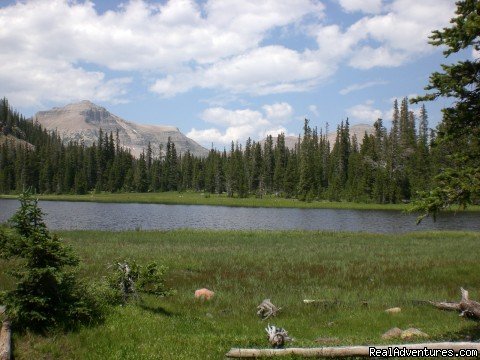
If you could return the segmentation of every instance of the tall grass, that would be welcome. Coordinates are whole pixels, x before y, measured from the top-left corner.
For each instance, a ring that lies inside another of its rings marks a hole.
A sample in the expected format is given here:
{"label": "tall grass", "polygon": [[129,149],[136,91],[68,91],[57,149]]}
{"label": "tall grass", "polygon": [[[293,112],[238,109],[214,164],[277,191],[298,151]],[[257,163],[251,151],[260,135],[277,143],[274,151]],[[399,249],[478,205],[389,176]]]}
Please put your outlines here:
{"label": "tall grass", "polygon": [[[279,208],[319,208],[373,210],[403,210],[407,209],[407,205],[403,204],[374,204],[346,202],[315,201],[305,202],[290,198],[288,199],[271,195],[266,195],[261,198],[253,196],[245,198],[237,198],[227,197],[226,194],[213,194],[188,191],[184,192],[135,193],[93,193],[85,195],[39,195],[40,200],[85,201],[119,203],[147,203],[170,204],[207,205],[238,207],[256,207]],[[0,198],[17,198],[13,195],[0,195]]]}
{"label": "tall grass", "polygon": [[[105,275],[107,264],[116,259],[129,258],[141,263],[155,260],[169,267],[168,284],[177,290],[177,294],[169,298],[144,297],[144,302],[114,309],[104,323],[64,334],[56,333],[45,337],[29,334],[15,336],[15,359],[221,359],[230,347],[266,347],[265,324],[256,315],[256,306],[266,297],[282,309],[278,316],[268,321],[287,329],[295,339],[294,346],[319,346],[314,340],[320,337],[336,337],[341,345],[382,343],[381,334],[394,326],[402,328],[417,327],[430,335],[433,340],[464,339],[467,335],[479,340],[480,329],[473,323],[458,317],[455,313],[444,312],[419,304],[415,300],[458,300],[460,285],[470,290],[472,298],[480,299],[480,263],[478,259],[479,233],[457,232],[436,232],[389,235],[353,233],[292,231],[283,232],[251,231],[239,232],[178,230],[165,232],[153,231],[111,232],[73,231],[60,233],[82,258],[81,276],[88,279],[98,279]],[[194,301],[193,290],[206,286],[217,293],[211,302]],[[393,306],[402,306],[402,313],[388,316],[383,310]],[[6,284],[4,272],[6,264],[2,264],[0,275],[1,284]],[[327,300],[319,303],[304,304],[303,299]]]}

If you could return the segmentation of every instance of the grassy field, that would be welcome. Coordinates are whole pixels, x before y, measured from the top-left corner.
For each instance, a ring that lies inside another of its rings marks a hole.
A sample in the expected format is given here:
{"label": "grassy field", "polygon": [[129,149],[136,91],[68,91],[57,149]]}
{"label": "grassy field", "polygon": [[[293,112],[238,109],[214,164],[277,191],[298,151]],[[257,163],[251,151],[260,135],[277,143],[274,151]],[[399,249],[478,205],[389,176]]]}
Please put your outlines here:
{"label": "grassy field", "polygon": [[[119,258],[134,259],[142,264],[154,259],[170,267],[167,277],[168,284],[177,290],[177,294],[168,298],[145,297],[142,303],[115,308],[103,323],[67,333],[56,333],[45,336],[29,334],[14,337],[15,359],[221,359],[231,347],[268,347],[264,329],[267,324],[256,317],[256,306],[266,297],[282,309],[281,314],[267,322],[286,328],[295,339],[294,346],[307,347],[319,346],[317,338],[338,337],[338,345],[387,343],[380,335],[392,327],[416,327],[430,335],[431,340],[480,339],[480,327],[454,313],[444,312],[417,303],[412,300],[459,300],[461,286],[468,289],[473,299],[480,299],[480,263],[478,259],[479,233],[457,232],[436,232],[389,235],[299,231],[275,232],[193,231],[182,230],[165,232],[62,232],[62,236],[82,258],[82,265],[79,270],[82,277],[97,279],[105,275],[107,263]],[[213,289],[216,294],[211,302],[194,301],[193,291],[202,287]],[[0,286],[8,286],[5,275],[5,264],[0,265]],[[384,309],[399,305],[403,312],[393,315],[385,314]],[[303,304],[304,299],[328,300],[322,304]]]}

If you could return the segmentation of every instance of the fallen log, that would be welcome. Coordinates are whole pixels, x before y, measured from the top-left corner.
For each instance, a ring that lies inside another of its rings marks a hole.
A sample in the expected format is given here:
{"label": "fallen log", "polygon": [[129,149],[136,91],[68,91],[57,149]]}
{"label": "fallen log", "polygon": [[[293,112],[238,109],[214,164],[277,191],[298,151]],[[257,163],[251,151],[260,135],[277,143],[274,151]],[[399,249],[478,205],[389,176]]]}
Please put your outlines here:
{"label": "fallen log", "polygon": [[11,330],[10,323],[8,320],[4,320],[0,331],[0,360],[10,360],[11,358]]}
{"label": "fallen log", "polygon": [[368,346],[356,346],[334,347],[306,348],[265,349],[246,349],[232,348],[226,355],[227,358],[251,358],[272,357],[289,356],[293,355],[307,357],[328,357],[332,358],[339,357],[370,357],[372,349],[390,351],[388,350],[397,348],[404,351],[417,350],[452,350],[457,354],[460,350],[471,349],[477,350],[477,354],[480,353],[480,343],[476,342],[442,342],[440,343],[399,344],[394,345]]}
{"label": "fallen log", "polygon": [[462,316],[476,320],[480,320],[480,303],[469,299],[469,294],[467,290],[461,288],[461,301],[457,303],[453,302],[439,302],[429,301],[428,303],[434,306],[439,309],[443,310],[452,311],[457,311],[461,312],[460,316]]}

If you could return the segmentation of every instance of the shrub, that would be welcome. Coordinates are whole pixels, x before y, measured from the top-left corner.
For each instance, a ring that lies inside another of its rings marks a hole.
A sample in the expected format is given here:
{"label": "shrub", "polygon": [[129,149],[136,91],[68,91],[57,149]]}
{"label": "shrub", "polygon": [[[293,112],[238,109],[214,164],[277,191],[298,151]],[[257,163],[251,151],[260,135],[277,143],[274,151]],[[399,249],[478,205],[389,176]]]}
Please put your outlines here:
{"label": "shrub", "polygon": [[116,262],[109,267],[113,269],[111,274],[107,277],[107,282],[113,292],[109,294],[111,303],[125,303],[131,299],[138,300],[141,293],[145,293],[160,296],[165,296],[172,295],[174,291],[167,288],[164,282],[164,276],[167,270],[166,266],[161,266],[154,262],[149,263],[145,266],[139,265],[134,261],[126,261],[120,262]]}
{"label": "shrub", "polygon": [[7,313],[15,327],[40,331],[57,325],[71,326],[78,322],[91,321],[95,320],[101,316],[101,312],[98,299],[86,285],[78,282],[74,271],[79,261],[70,248],[66,247],[57,236],[50,234],[43,220],[43,214],[36,199],[32,199],[28,192],[24,192],[19,198],[21,205],[19,209],[10,220],[11,228],[5,227],[0,228],[0,256],[6,259],[20,259],[18,268],[9,272],[16,280],[16,286],[13,290],[5,292],[2,297],[7,309]]}

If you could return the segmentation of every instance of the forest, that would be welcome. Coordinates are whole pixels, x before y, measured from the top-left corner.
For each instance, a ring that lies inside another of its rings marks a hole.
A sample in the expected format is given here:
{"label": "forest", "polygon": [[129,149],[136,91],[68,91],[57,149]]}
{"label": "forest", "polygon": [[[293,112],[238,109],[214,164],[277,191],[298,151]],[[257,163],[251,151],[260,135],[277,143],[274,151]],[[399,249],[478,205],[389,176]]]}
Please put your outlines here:
{"label": "forest", "polygon": [[[221,151],[212,148],[207,157],[194,157],[190,153],[178,154],[174,143],[169,141],[164,149],[154,149],[149,145],[138,159],[119,145],[118,134],[100,132],[98,142],[89,147],[80,142],[63,143],[58,134],[50,133],[12,109],[5,97],[0,103],[0,128],[5,140],[0,144],[0,193],[16,193],[31,187],[36,193],[83,194],[90,192],[148,192],[193,190],[214,194],[226,193],[230,197],[262,196],[268,194],[307,201],[318,200],[388,203],[409,202],[420,191],[425,191],[444,163],[446,150],[434,145],[435,132],[428,127],[427,110],[422,106],[418,118],[409,108],[409,101],[405,97],[400,104],[394,102],[391,129],[387,130],[381,118],[374,123],[374,134],[364,135],[362,140],[350,135],[348,119],[338,126],[335,143],[330,144],[323,129],[314,128],[305,120],[303,132],[294,149],[286,148],[284,134],[274,138],[269,135],[263,143],[248,139],[244,146],[232,142],[230,149]],[[9,135],[25,142],[7,140]]]}

